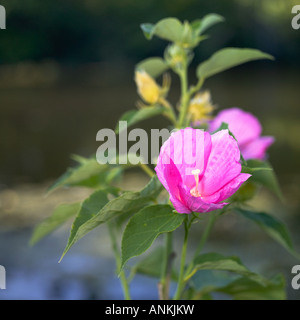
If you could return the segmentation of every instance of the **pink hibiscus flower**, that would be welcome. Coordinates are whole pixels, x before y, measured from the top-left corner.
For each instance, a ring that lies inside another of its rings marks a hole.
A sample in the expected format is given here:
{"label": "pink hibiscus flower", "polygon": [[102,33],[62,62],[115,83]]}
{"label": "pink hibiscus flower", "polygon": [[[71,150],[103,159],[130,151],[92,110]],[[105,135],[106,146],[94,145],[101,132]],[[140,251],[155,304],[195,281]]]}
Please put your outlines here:
{"label": "pink hibiscus flower", "polygon": [[261,160],[265,159],[266,155],[266,151],[269,146],[274,142],[274,138],[270,136],[261,136],[262,128],[260,123],[257,118],[250,113],[244,111],[238,108],[230,108],[222,111],[210,122],[209,131],[213,132],[218,129],[223,122],[228,124],[228,128],[233,134],[237,140],[242,154],[245,160],[252,159],[257,159]]}
{"label": "pink hibiscus flower", "polygon": [[221,202],[236,192],[243,182],[247,180],[251,175],[249,174],[241,173],[240,152],[236,140],[229,135],[228,130],[222,130],[212,135],[199,129],[186,128],[173,133],[167,141],[162,145],[155,170],[159,179],[170,195],[170,200],[179,213],[206,212],[222,208],[229,203]]}

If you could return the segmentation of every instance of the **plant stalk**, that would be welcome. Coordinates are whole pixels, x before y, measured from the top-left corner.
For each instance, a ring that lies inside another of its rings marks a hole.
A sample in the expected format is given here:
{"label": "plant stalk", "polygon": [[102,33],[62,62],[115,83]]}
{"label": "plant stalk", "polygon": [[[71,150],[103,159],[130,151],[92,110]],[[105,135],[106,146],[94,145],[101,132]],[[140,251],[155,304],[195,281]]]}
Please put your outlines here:
{"label": "plant stalk", "polygon": [[185,273],[185,277],[184,282],[186,282],[189,278],[189,276],[194,266],[194,261],[198,256],[202,250],[212,229],[216,220],[217,216],[213,214],[210,214],[209,220],[207,225],[202,236],[198,246],[196,249],[194,256],[187,268]]}
{"label": "plant stalk", "polygon": [[185,233],[184,238],[184,242],[183,244],[181,257],[180,270],[177,288],[176,292],[174,296],[173,300],[179,300],[181,296],[182,292],[184,288],[184,271],[186,255],[187,251],[188,235],[191,223],[189,225],[188,220],[188,216],[187,216],[184,222]]}
{"label": "plant stalk", "polygon": [[165,246],[163,260],[162,270],[160,284],[161,292],[160,296],[161,300],[168,300],[169,298],[169,288],[172,269],[171,268],[172,252],[173,248],[172,244],[173,240],[173,232],[169,232],[165,234]]}
{"label": "plant stalk", "polygon": [[[111,223],[107,223],[112,246],[116,262],[116,266],[117,270],[119,270],[121,266],[121,258],[119,250],[117,244],[116,240],[116,236],[114,232],[113,226]],[[124,296],[125,300],[131,300],[130,292],[129,289],[129,285],[124,271],[123,269],[120,273],[120,279]]]}
{"label": "plant stalk", "polygon": [[177,128],[182,128],[184,125],[188,108],[189,98],[188,89],[187,70],[187,66],[185,62],[183,70],[179,73],[179,75],[181,82],[181,103],[179,117]]}

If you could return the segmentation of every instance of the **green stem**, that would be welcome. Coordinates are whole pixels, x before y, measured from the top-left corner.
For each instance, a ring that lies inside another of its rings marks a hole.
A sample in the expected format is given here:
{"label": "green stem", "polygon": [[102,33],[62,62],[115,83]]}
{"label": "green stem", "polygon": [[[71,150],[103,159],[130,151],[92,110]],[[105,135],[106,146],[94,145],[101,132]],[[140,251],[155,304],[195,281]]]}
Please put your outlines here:
{"label": "green stem", "polygon": [[[116,240],[116,236],[114,232],[113,226],[111,223],[107,223],[108,227],[113,250],[115,257],[117,270],[119,270],[121,266],[121,259],[119,251]],[[120,273],[120,279],[122,287],[125,300],[131,300],[131,296],[130,295],[128,282],[124,271],[122,270]]]}
{"label": "green stem", "polygon": [[181,105],[181,109],[179,117],[178,128],[180,128],[188,125],[188,121],[187,114],[188,110],[189,102],[191,98],[196,92],[200,90],[204,82],[204,78],[200,78],[195,86],[192,86],[188,91],[187,84],[188,86],[187,79],[187,71],[185,68],[184,71],[180,74],[181,82],[182,98]]}
{"label": "green stem", "polygon": [[216,220],[217,216],[212,213],[211,212],[208,223],[201,238],[200,242],[195,252],[194,257],[195,258],[199,255],[203,248],[212,229]]}
{"label": "green stem", "polygon": [[176,125],[176,115],[174,110],[172,106],[168,101],[163,98],[160,98],[159,103],[166,108],[166,112],[163,114],[174,124],[172,125]]}
{"label": "green stem", "polygon": [[184,63],[184,67],[179,74],[179,75],[181,82],[181,104],[180,108],[179,119],[177,127],[179,128],[183,127],[188,109],[189,101],[188,87],[187,70],[187,63]]}
{"label": "green stem", "polygon": [[190,278],[189,277],[189,276],[194,266],[194,261],[198,255],[199,255],[203,248],[212,229],[216,220],[217,216],[213,214],[210,214],[209,220],[207,225],[202,236],[198,246],[196,249],[194,256],[186,270],[185,275],[185,277],[184,281],[187,281],[188,279],[186,277]]}
{"label": "green stem", "polygon": [[200,90],[204,82],[204,78],[200,78],[195,86],[192,86],[189,91],[189,93],[190,97],[196,93],[196,92]]}
{"label": "green stem", "polygon": [[181,257],[180,270],[179,276],[176,293],[175,294],[173,299],[175,300],[179,300],[181,296],[181,294],[184,288],[184,271],[186,255],[187,249],[188,235],[191,224],[192,223],[188,224],[188,216],[187,216],[184,222],[185,231],[184,240]]}
{"label": "green stem", "polygon": [[162,300],[168,300],[169,298],[169,288],[171,273],[171,263],[172,255],[171,257],[173,246],[172,248],[173,236],[173,232],[169,232],[165,234],[165,246],[163,259],[163,261],[160,284],[161,288],[161,295],[160,295]]}

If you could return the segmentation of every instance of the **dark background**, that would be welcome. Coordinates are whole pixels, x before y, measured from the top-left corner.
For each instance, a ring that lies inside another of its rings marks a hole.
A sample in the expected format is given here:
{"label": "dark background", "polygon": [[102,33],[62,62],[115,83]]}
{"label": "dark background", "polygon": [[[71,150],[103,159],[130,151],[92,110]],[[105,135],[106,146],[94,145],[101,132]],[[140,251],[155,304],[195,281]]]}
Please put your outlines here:
{"label": "dark background", "polygon": [[[278,176],[286,201],[283,205],[270,193],[263,191],[255,201],[257,208],[273,213],[285,221],[293,232],[294,240],[299,249],[299,202],[300,111],[299,107],[300,31],[291,28],[291,9],[298,1],[276,0],[234,0],[230,1],[216,0],[151,0],[147,1],[125,0],[43,0],[1,1],[7,12],[7,30],[0,30],[0,222],[1,239],[0,264],[11,266],[10,282],[16,282],[16,289],[10,293],[12,298],[24,297],[22,281],[29,275],[17,277],[23,260],[40,261],[41,253],[50,246],[57,261],[66,240],[67,231],[38,245],[35,250],[19,245],[27,242],[34,223],[49,214],[58,201],[79,199],[83,194],[61,193],[45,199],[43,195],[46,187],[72,164],[69,154],[91,155],[97,150],[96,133],[102,128],[114,128],[122,113],[134,107],[138,98],[134,81],[134,66],[141,60],[151,56],[162,56],[166,43],[156,38],[150,41],[145,39],[139,26],[146,22],[154,23],[163,18],[173,16],[183,20],[191,21],[213,12],[224,16],[226,21],[209,30],[210,38],[197,47],[191,68],[190,79],[194,81],[194,69],[200,61],[209,57],[215,50],[229,46],[257,48],[275,56],[275,61],[257,61],[238,67],[209,79],[204,86],[211,91],[213,101],[220,109],[237,106],[253,113],[259,118],[263,126],[265,135],[273,135],[276,141],[269,151],[270,160]],[[256,250],[259,257],[273,270],[284,272],[290,278],[290,266],[297,263],[275,244],[271,249]],[[268,242],[268,238],[262,238],[254,233],[249,233],[248,251],[243,253],[246,260],[255,265],[249,256],[254,244]],[[238,247],[235,236],[227,234],[231,223],[218,231],[229,241],[225,251]],[[166,127],[167,122],[156,117],[139,125],[146,129]],[[38,293],[31,298],[71,297],[62,290],[63,285],[57,280],[61,286],[51,295]],[[179,95],[178,79],[172,74],[171,100],[175,103]],[[143,178],[129,176],[124,183],[134,188],[143,182]],[[32,262],[29,273],[38,273],[39,268]],[[46,272],[37,280],[37,288],[41,288]],[[95,298],[116,297],[103,294],[98,296],[95,292]],[[296,297],[298,293],[290,289],[289,297]],[[265,262],[267,250],[272,258]],[[57,248],[53,251],[52,245],[56,240]],[[62,271],[55,265],[55,274]],[[86,298],[90,295],[80,295],[74,297]],[[110,252],[109,246],[104,248],[104,252]],[[78,262],[82,252],[78,249]],[[283,256],[287,263],[281,265]],[[218,232],[214,239],[218,244]]]}
{"label": "dark background", "polygon": [[[205,84],[212,92],[214,102],[221,108],[237,105],[255,113],[263,123],[267,134],[273,134],[277,139],[276,148],[272,148],[274,165],[284,173],[293,173],[297,166],[297,157],[291,156],[281,162],[279,151],[282,147],[281,153],[299,155],[298,139],[293,140],[297,135],[298,121],[297,105],[298,101],[297,78],[300,65],[299,54],[300,50],[299,31],[293,30],[291,24],[293,1],[201,1],[197,0],[179,1],[154,0],[145,2],[104,0],[74,1],[58,0],[30,1],[1,1],[7,11],[7,29],[0,32],[0,80],[1,106],[0,110],[1,132],[1,143],[0,178],[3,183],[11,185],[17,181],[38,182],[55,177],[62,172],[68,163],[70,153],[78,152],[88,154],[95,152],[95,133],[103,127],[114,127],[121,113],[133,107],[137,99],[133,77],[134,64],[150,56],[162,56],[166,43],[156,37],[150,42],[145,39],[139,27],[144,21],[153,23],[165,17],[172,16],[191,21],[212,12],[220,13],[227,20],[209,31],[210,38],[197,47],[193,67],[222,46],[253,47],[269,53],[276,58],[275,62],[258,61],[219,75]],[[175,100],[177,79],[173,79]],[[285,130],[287,123],[292,133],[287,135]]]}

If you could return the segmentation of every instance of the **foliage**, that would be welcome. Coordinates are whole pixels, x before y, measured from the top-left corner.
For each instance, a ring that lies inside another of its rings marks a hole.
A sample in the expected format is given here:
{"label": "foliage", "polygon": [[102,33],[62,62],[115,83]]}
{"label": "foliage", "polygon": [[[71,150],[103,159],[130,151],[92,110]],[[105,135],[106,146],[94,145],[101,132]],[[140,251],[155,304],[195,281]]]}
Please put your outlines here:
{"label": "foliage", "polygon": [[[269,162],[253,159],[245,161],[241,154],[241,172],[251,174],[251,178],[228,200],[230,204],[212,212],[206,213],[209,217],[209,221],[198,244],[194,256],[189,263],[186,263],[189,229],[199,227],[194,223],[201,220],[202,212],[183,214],[175,211],[171,199],[162,192],[164,188],[151,167],[144,164],[138,164],[151,178],[148,184],[139,192],[126,191],[115,187],[115,182],[130,165],[114,164],[99,164],[94,157],[87,159],[77,156],[78,166],[70,169],[48,189],[52,192],[62,187],[84,186],[93,189],[91,195],[80,203],[60,205],[49,218],[35,229],[31,243],[35,243],[53,231],[68,219],[75,216],[68,241],[62,257],[68,252],[73,245],[92,230],[100,226],[107,225],[110,232],[113,250],[116,258],[117,271],[123,286],[125,299],[130,299],[129,281],[137,272],[159,278],[159,299],[204,299],[213,297],[214,292],[221,292],[229,295],[234,299],[285,299],[284,281],[281,274],[269,279],[248,269],[238,257],[227,256],[217,253],[201,253],[211,230],[220,217],[227,213],[239,215],[256,224],[291,253],[296,256],[289,233],[284,223],[268,213],[251,211],[246,202],[253,197],[258,186],[268,188],[278,196],[282,197],[276,176]],[[214,25],[224,21],[220,15],[210,14],[191,23],[186,21],[182,22],[175,18],[165,18],[154,24],[143,24],[141,27],[147,39],[155,37],[168,41],[163,57],[149,58],[137,64],[135,73],[144,73],[148,75],[145,81],[158,93],[154,104],[145,103],[137,110],[131,110],[120,117],[121,121],[128,121],[128,125],[132,125],[155,116],[165,116],[170,122],[172,128],[182,129],[191,125],[189,121],[189,104],[194,95],[199,92],[207,78],[231,68],[250,61],[261,59],[274,59],[269,55],[258,50],[243,48],[225,48],[218,51],[209,58],[199,64],[196,71],[197,83],[189,87],[187,72],[194,55],[193,50],[207,37],[203,33]],[[167,100],[168,86],[159,87],[155,79],[167,71],[172,71],[179,77],[181,84],[181,95],[177,111]],[[172,243],[174,231],[180,228],[184,229],[184,239],[179,269],[174,265],[172,257],[175,250]],[[164,234],[166,240],[164,248],[158,247],[148,256],[144,256],[160,234]],[[170,280],[177,281],[177,290],[173,297],[170,297],[169,288]],[[217,131],[225,130],[235,139],[227,123],[223,123]],[[143,258],[130,267],[128,261],[141,254]],[[137,83],[140,96],[144,98],[146,89]],[[207,123],[200,120],[200,126],[205,130]],[[122,242],[118,243],[117,232],[122,234]],[[128,277],[126,273],[126,265],[131,271]],[[117,125],[115,132],[120,133]]]}

